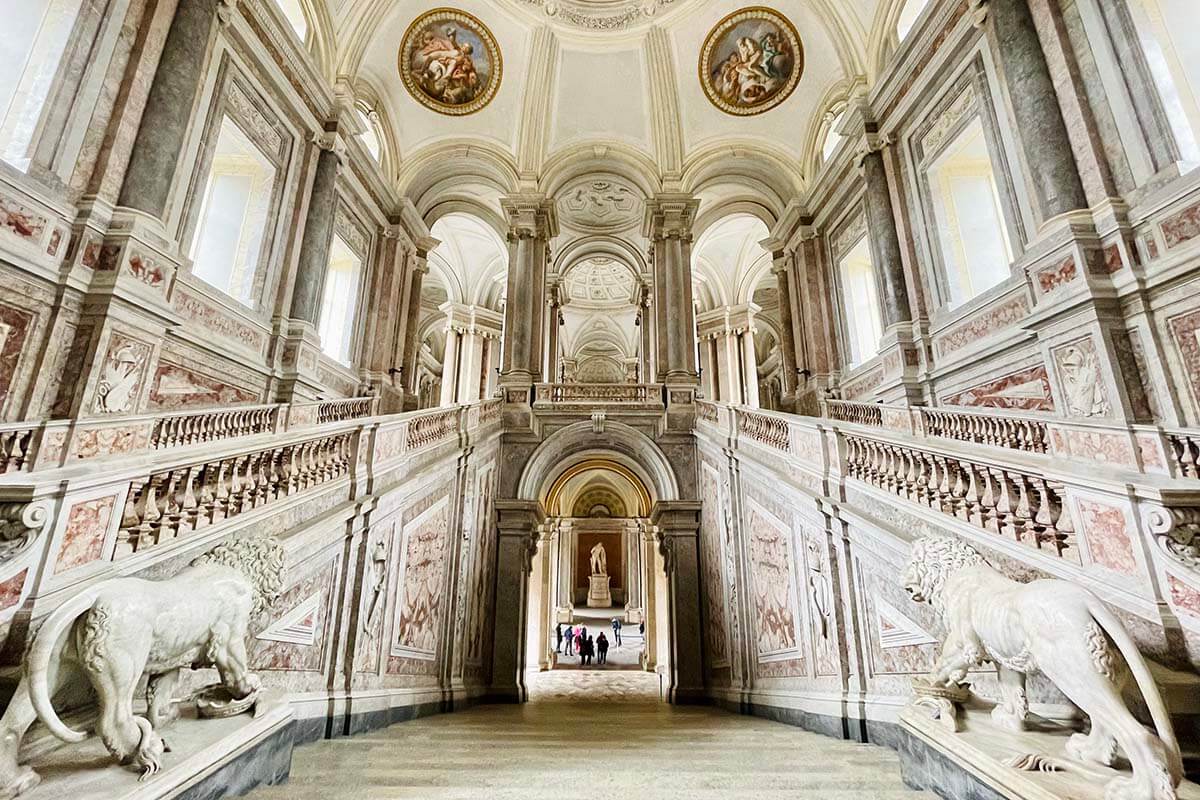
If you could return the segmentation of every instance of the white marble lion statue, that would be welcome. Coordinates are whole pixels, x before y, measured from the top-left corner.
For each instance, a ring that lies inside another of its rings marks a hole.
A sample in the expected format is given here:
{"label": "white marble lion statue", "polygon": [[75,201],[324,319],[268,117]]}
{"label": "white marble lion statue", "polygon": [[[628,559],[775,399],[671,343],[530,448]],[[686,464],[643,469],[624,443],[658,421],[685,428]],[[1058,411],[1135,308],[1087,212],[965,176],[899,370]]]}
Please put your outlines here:
{"label": "white marble lion statue", "polygon": [[[1064,580],[1046,579],[1021,584],[1000,573],[969,545],[950,537],[925,537],[914,544],[904,577],[904,588],[914,602],[929,602],[940,615],[947,630],[943,648],[928,681],[935,686],[951,687],[963,683],[970,669],[992,661],[998,673],[1003,699],[992,712],[995,721],[1012,730],[1023,730],[1028,707],[1025,685],[1027,673],[1041,672],[1091,720],[1090,734],[1072,734],[1066,747],[1068,755],[1083,762],[1113,766],[1118,745],[1132,764],[1133,777],[1112,779],[1106,786],[1106,800],[1174,800],[1183,773],[1180,751],[1165,704],[1144,658],[1120,622],[1093,593]],[[1122,699],[1122,690],[1131,673],[1151,714],[1157,736],[1137,721]],[[1074,769],[1070,762],[1030,754],[1009,762],[1024,769]]]}
{"label": "white marble lion statue", "polygon": [[[284,551],[274,538],[246,538],[219,545],[171,578],[156,581],[130,577],[106,580],[69,599],[49,615],[35,637],[25,660],[25,673],[0,724],[0,797],[14,797],[38,784],[39,778],[28,766],[17,765],[17,752],[27,728],[38,718],[54,736],[68,742],[81,742],[88,734],[68,728],[56,712],[51,699],[60,688],[79,694],[79,679],[85,676],[95,693],[98,709],[96,729],[111,755],[141,771],[143,778],[158,771],[166,747],[158,731],[178,715],[171,696],[183,668],[217,667],[224,688],[235,698],[246,698],[259,689],[259,679],[248,670],[246,642],[250,621],[282,592]],[[133,714],[134,691],[143,675],[148,675],[146,718]]]}

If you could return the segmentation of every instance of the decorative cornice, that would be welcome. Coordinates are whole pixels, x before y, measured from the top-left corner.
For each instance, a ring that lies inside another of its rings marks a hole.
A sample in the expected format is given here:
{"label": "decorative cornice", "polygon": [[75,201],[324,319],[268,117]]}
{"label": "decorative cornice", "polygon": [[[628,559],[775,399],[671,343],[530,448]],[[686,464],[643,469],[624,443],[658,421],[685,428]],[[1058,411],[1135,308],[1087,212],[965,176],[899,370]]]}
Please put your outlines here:
{"label": "decorative cornice", "polygon": [[697,210],[699,206],[699,200],[688,194],[680,193],[660,194],[646,201],[646,208],[642,230],[643,235],[652,241],[659,241],[672,238],[678,238],[690,241]]}

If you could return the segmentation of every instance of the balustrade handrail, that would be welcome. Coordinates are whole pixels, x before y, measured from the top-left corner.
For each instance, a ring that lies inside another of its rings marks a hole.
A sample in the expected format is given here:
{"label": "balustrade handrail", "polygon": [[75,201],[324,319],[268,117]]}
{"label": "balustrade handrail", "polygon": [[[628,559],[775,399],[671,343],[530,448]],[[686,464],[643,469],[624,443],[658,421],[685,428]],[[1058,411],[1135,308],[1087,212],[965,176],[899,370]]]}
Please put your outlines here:
{"label": "balustrade handrail", "polygon": [[663,384],[553,383],[542,383],[535,386],[534,398],[536,403],[565,403],[576,402],[601,403],[662,404]]}

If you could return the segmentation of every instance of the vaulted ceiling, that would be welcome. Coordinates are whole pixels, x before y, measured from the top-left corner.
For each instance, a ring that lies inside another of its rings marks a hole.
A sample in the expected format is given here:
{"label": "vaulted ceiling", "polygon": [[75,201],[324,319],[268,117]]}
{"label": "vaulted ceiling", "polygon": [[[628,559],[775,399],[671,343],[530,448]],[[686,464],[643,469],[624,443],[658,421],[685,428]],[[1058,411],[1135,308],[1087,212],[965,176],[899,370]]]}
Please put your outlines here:
{"label": "vaulted ceiling", "polygon": [[522,188],[553,191],[555,180],[568,180],[579,162],[599,157],[621,162],[644,177],[647,191],[677,188],[701,192],[707,176],[729,159],[753,160],[784,203],[803,186],[818,161],[829,111],[848,96],[868,88],[895,39],[896,24],[906,0],[776,0],[769,5],[796,28],[803,46],[803,75],[787,99],[764,114],[735,116],[718,109],[706,96],[698,76],[698,56],[709,32],[726,16],[753,3],[730,0],[460,0],[452,6],[479,19],[494,36],[503,60],[502,77],[494,98],[476,112],[459,116],[444,115],[416,101],[399,76],[398,51],[407,29],[422,13],[446,4],[425,0],[279,0],[299,4],[310,21],[309,42],[331,80],[360,96],[368,96],[385,121],[397,182],[426,214],[452,175],[490,206],[489,197]]}

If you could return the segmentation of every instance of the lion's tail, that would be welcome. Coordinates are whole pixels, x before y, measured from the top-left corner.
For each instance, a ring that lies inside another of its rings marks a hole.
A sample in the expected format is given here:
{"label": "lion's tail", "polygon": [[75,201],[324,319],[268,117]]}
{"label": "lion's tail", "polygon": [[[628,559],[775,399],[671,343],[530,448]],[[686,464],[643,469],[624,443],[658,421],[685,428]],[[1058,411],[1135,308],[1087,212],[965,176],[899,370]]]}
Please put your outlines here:
{"label": "lion's tail", "polygon": [[1156,682],[1145,659],[1120,622],[1098,598],[1089,598],[1088,608],[1093,617],[1115,644],[1132,672],[1141,694],[1148,708],[1157,733],[1166,747],[1169,761],[1168,766],[1174,786],[1182,779],[1183,771],[1181,752],[1170,717]]}
{"label": "lion's tail", "polygon": [[74,622],[91,608],[97,596],[96,589],[88,589],[69,599],[52,612],[38,632],[25,663],[26,678],[29,682],[31,700],[38,717],[56,737],[70,743],[83,741],[88,735],[67,727],[58,716],[53,707],[48,680],[48,671],[53,659],[60,657],[62,641],[69,632]]}

